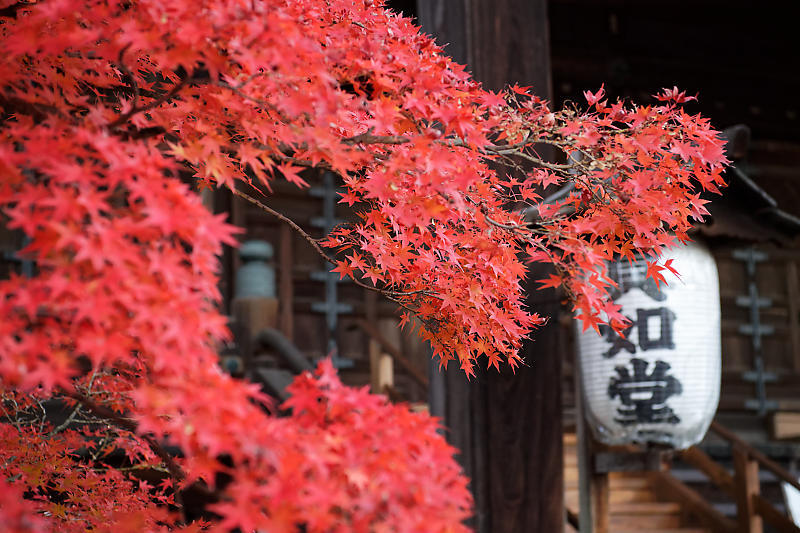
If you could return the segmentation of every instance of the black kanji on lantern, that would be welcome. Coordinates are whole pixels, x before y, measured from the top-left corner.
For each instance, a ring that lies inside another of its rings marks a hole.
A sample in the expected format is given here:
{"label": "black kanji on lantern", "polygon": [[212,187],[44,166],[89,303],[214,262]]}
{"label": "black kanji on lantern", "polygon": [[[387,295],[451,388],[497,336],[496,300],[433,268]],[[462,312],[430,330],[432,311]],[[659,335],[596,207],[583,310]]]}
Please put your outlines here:
{"label": "black kanji on lantern", "polygon": [[[661,307],[653,309],[637,309],[637,315],[636,326],[638,330],[639,347],[644,351],[657,348],[670,349],[674,349],[675,345],[673,339],[673,322],[676,317],[675,313],[665,307]],[[648,326],[648,322],[650,318],[658,318],[660,335],[655,338],[650,338]]]}
{"label": "black kanji on lantern", "polygon": [[609,349],[601,355],[606,358],[612,358],[623,349],[631,353],[636,353],[636,346],[633,342],[629,340],[630,333],[637,324],[632,321],[630,325],[622,330],[622,335],[619,335],[610,325],[600,325],[599,330],[601,334],[608,342],[612,343]]}
{"label": "black kanji on lantern", "polygon": [[627,293],[630,289],[637,288],[641,289],[647,296],[657,301],[665,301],[666,295],[662,293],[654,279],[647,277],[647,266],[646,261],[642,260],[629,263],[617,262],[611,262],[608,266],[608,277],[616,283],[617,287],[610,290],[610,296],[612,300],[615,300],[623,294]]}
{"label": "black kanji on lantern", "polygon": [[[630,353],[636,353],[637,346],[630,339],[632,329],[637,328],[638,338],[638,346],[644,351],[655,349],[675,349],[673,338],[673,323],[676,317],[675,313],[665,307],[650,309],[637,309],[636,321],[629,318],[631,324],[623,330],[621,336],[608,325],[599,326],[600,333],[612,346],[602,355],[606,358],[612,358],[623,349]],[[658,336],[651,338],[648,323],[651,318],[659,319]]]}
{"label": "black kanji on lantern", "polygon": [[648,362],[634,357],[630,362],[633,368],[633,375],[627,366],[617,366],[615,370],[618,376],[612,376],[609,383],[608,394],[610,400],[619,397],[622,404],[617,410],[619,416],[614,420],[622,425],[630,425],[640,423],[659,423],[678,424],[680,419],[666,403],[667,399],[673,395],[682,393],[682,385],[674,376],[666,375],[671,366],[663,361],[656,361],[652,370],[648,373]]}

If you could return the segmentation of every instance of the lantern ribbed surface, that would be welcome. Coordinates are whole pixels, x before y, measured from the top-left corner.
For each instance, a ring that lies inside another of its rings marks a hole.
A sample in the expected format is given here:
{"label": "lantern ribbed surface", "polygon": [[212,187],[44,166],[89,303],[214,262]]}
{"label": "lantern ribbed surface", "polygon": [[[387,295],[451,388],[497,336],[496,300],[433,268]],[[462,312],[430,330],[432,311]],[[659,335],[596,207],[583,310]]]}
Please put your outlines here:
{"label": "lantern ribbed surface", "polygon": [[596,438],[605,444],[658,443],[682,449],[701,441],[710,424],[718,405],[721,371],[720,308],[718,275],[715,262],[708,249],[696,242],[664,251],[660,263],[673,258],[672,267],[679,271],[680,279],[666,270],[661,272],[669,283],[658,288],[653,280],[646,278],[647,263],[643,260],[632,263],[626,260],[608,263],[608,274],[619,286],[611,295],[631,322],[622,337],[608,327],[601,327],[601,335],[591,329],[577,334],[586,418]]}

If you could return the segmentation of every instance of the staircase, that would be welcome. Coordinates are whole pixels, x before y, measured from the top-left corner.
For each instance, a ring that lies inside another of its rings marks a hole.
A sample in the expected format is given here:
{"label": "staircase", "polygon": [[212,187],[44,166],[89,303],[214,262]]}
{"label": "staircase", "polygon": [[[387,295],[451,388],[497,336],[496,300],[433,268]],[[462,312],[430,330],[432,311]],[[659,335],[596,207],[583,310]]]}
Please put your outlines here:
{"label": "staircase", "polygon": [[[651,472],[613,472],[608,475],[608,533],[710,533],[707,529],[692,524],[679,503],[665,499],[656,488],[656,480]],[[565,494],[565,506],[568,512],[577,516],[579,512],[578,495],[578,460],[576,450],[576,437],[574,433],[569,433],[564,436]],[[566,533],[575,533],[576,529],[567,524]]]}
{"label": "staircase", "polygon": [[[712,422],[709,435],[725,444],[731,452],[732,466],[726,466],[697,446],[681,451],[662,453],[658,462],[660,470],[633,472],[615,472],[592,475],[593,533],[630,533],[644,531],[648,533],[760,533],[765,532],[800,533],[800,529],[787,514],[785,506],[769,493],[778,481],[800,490],[800,482],[779,463],[744,441],[733,432],[716,422]],[[575,434],[566,434],[564,438],[565,490],[565,504],[568,520],[567,533],[575,532],[579,514],[577,445]],[[722,494],[730,503],[715,503],[713,493]]]}

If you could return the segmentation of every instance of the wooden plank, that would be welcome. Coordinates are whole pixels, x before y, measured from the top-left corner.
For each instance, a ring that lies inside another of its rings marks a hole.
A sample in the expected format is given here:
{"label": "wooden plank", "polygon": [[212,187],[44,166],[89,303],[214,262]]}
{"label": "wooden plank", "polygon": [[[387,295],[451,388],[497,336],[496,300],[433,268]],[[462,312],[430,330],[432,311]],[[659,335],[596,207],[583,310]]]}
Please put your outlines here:
{"label": "wooden plank", "polygon": [[657,498],[652,489],[649,486],[645,488],[629,489],[626,488],[610,490],[608,497],[610,506],[614,506],[619,504],[640,503],[648,503],[655,502]]}
{"label": "wooden plank", "polygon": [[693,446],[679,453],[682,460],[704,473],[712,483],[721,489],[732,498],[735,498],[735,488],[733,476],[722,466],[713,460],[711,457],[696,446]]}
{"label": "wooden plank", "polygon": [[758,464],[748,456],[748,452],[744,447],[734,444],[733,449],[733,456],[736,497],[738,533],[763,533],[763,521],[754,507],[754,497],[759,495],[760,485],[758,478]]}
{"label": "wooden plank", "polygon": [[681,527],[680,516],[672,514],[653,514],[644,516],[636,514],[632,515],[626,514],[617,514],[615,513],[610,516],[609,523],[610,531],[615,532],[621,529],[640,527],[642,532],[654,528],[662,528],[664,529]]}
{"label": "wooden plank", "polygon": [[291,228],[285,224],[281,224],[279,232],[279,249],[278,253],[279,269],[279,282],[278,293],[280,311],[279,328],[286,338],[293,342],[294,340],[294,301],[293,278],[293,251],[292,240],[293,236]]}
{"label": "wooden plank", "polygon": [[777,412],[772,415],[771,422],[771,431],[773,439],[790,439],[800,437],[800,413],[796,412]]}
{"label": "wooden plank", "polygon": [[763,519],[779,533],[800,533],[800,528],[786,515],[780,512],[766,499],[759,495],[755,495],[752,502],[755,510]]}
{"label": "wooden plank", "polygon": [[667,472],[656,472],[651,474],[655,482],[654,486],[658,491],[682,504],[698,521],[715,533],[734,533],[737,529],[736,523],[718,511],[704,498],[697,492],[684,484]]}
{"label": "wooden plank", "polygon": [[624,528],[618,529],[613,533],[643,533],[644,530],[647,533],[708,533],[707,529],[695,528],[671,528],[667,529],[657,528],[656,529],[650,528],[643,530],[641,526],[633,528]]}
{"label": "wooden plank", "polygon": [[796,261],[789,261],[786,265],[786,274],[787,302],[789,310],[788,322],[790,330],[791,347],[793,364],[794,369],[800,371],[800,285],[798,282],[798,270]]}
{"label": "wooden plank", "polygon": [[[631,502],[633,503],[611,504],[610,511],[612,515],[622,514],[629,515],[652,515],[675,514],[680,514],[681,509],[680,504],[673,502]],[[610,489],[613,493],[614,488],[610,485]]]}

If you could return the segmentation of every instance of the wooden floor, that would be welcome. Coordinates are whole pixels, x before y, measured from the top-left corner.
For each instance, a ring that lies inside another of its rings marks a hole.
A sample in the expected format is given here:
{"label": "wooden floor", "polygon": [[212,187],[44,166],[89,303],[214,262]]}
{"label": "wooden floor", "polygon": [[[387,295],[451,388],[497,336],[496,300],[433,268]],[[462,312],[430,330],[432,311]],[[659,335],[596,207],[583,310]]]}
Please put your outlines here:
{"label": "wooden floor", "polygon": [[[690,524],[688,517],[678,503],[661,499],[653,485],[653,478],[649,472],[635,473],[612,473],[609,477],[609,533],[709,533],[706,529]],[[574,434],[566,434],[564,441],[565,487],[565,504],[568,510],[577,515],[579,514],[578,495],[578,472],[576,448],[576,439]],[[575,529],[567,524],[566,533],[574,533]]]}

